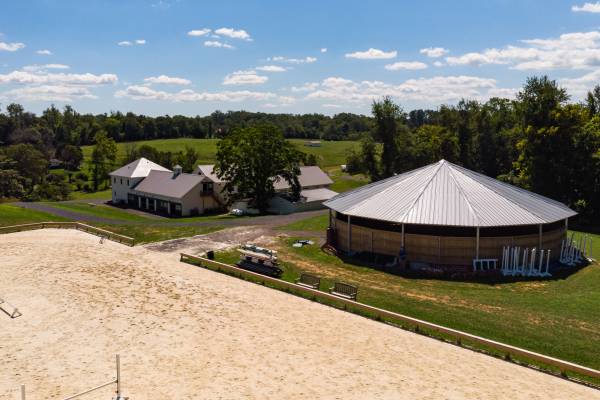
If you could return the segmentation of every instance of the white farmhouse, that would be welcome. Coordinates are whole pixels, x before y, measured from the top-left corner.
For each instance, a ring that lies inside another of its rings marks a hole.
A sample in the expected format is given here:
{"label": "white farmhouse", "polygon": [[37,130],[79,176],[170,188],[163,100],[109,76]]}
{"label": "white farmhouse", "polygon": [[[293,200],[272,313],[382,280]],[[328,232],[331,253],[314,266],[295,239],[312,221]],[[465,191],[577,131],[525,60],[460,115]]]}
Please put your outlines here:
{"label": "white farmhouse", "polygon": [[112,192],[112,204],[127,204],[130,190],[148,176],[152,170],[172,172],[169,170],[145,158],[140,158],[114,171],[109,174],[111,182]]}

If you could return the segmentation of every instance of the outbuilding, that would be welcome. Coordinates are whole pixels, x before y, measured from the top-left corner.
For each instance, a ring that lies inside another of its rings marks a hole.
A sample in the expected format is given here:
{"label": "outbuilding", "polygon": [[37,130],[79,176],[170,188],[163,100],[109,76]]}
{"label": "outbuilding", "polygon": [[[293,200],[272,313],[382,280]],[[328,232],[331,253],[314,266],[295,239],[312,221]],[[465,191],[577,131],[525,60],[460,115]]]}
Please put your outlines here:
{"label": "outbuilding", "polygon": [[560,256],[561,241],[566,238],[569,218],[576,215],[574,211],[559,202],[497,180],[446,161],[442,161],[358,188],[338,195],[323,204],[330,209],[330,229],[327,241],[339,251],[349,254],[362,253],[395,257],[401,254],[411,263],[427,264],[447,268],[472,265],[474,260],[493,259],[501,260],[504,246],[516,246],[550,250],[552,261]]}

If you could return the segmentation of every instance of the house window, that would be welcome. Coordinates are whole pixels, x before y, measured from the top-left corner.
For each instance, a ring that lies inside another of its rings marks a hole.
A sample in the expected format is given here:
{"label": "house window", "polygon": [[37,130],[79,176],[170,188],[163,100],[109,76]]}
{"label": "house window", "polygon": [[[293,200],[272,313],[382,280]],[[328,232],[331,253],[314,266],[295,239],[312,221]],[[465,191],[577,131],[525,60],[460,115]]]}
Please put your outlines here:
{"label": "house window", "polygon": [[129,187],[130,182],[129,184],[129,179],[127,179],[127,184]]}
{"label": "house window", "polygon": [[113,177],[113,183],[116,183],[116,177]]}
{"label": "house window", "polygon": [[202,191],[205,193],[212,193],[213,191],[213,182],[204,182],[202,187]]}
{"label": "house window", "polygon": [[120,184],[123,184],[123,181],[121,177],[120,180]]}

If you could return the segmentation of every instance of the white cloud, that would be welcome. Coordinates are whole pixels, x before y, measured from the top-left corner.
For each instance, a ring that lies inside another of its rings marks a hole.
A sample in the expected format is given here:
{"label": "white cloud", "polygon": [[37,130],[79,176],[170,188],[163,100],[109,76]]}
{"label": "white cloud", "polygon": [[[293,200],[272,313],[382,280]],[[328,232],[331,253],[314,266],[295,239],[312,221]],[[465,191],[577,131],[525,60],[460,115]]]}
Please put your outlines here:
{"label": "white cloud", "polygon": [[146,44],[146,40],[142,39],[138,39],[133,41],[125,40],[117,43],[118,46],[127,46],[142,45]]}
{"label": "white cloud", "polygon": [[192,30],[187,33],[188,36],[198,37],[200,36],[204,36],[208,35],[211,31],[212,30],[208,28],[205,28],[197,30]]}
{"label": "white cloud", "polygon": [[205,41],[204,44],[205,47],[223,48],[230,49],[235,49],[235,47],[226,43],[225,43],[218,41]]}
{"label": "white cloud", "polygon": [[50,55],[54,54],[49,50],[47,49],[44,49],[36,51],[37,54],[42,55]]}
{"label": "white cloud", "polygon": [[596,85],[600,82],[600,69],[596,70],[579,77],[575,78],[565,78],[560,81],[561,86],[565,88],[571,94],[578,98],[584,98],[588,91],[592,89]]}
{"label": "white cloud", "polygon": [[600,13],[600,2],[592,3],[587,2],[582,5],[583,6],[573,5],[571,9],[574,12],[581,12],[596,13]]}
{"label": "white cloud", "polygon": [[420,70],[428,68],[427,64],[421,62],[417,62],[417,61],[412,62],[400,61],[402,62],[398,62],[391,64],[389,64],[385,65],[385,69],[388,70],[392,71],[405,70]]}
{"label": "white cloud", "polygon": [[320,51],[321,53],[325,53],[329,50],[326,48],[321,48]]}
{"label": "white cloud", "polygon": [[182,90],[174,93],[162,91],[158,91],[146,86],[129,86],[124,90],[120,90],[115,93],[115,97],[120,98],[127,98],[135,100],[157,100],[177,102],[200,102],[204,101],[213,102],[230,102],[253,101],[264,101],[276,99],[279,97],[273,93],[267,92],[245,91],[202,92],[198,92],[188,89]]}
{"label": "white cloud", "polygon": [[275,65],[267,65],[265,66],[261,66],[254,68],[257,70],[267,72],[283,72],[287,71],[287,68]]}
{"label": "white cloud", "polygon": [[253,70],[247,70],[243,71],[236,71],[230,74],[226,75],[223,81],[223,85],[251,85],[262,84],[268,81],[268,77],[259,75]]}
{"label": "white cloud", "polygon": [[580,69],[590,69],[600,67],[600,32],[595,30],[590,32],[578,32],[562,34],[558,38],[521,40],[524,45],[518,46],[510,45],[500,49],[496,48],[487,49],[481,52],[473,52],[454,57],[446,57],[447,65],[468,65],[477,66],[489,64],[499,64],[510,65],[511,69],[522,70]]}
{"label": "white cloud", "polygon": [[144,82],[151,84],[161,84],[182,85],[187,85],[192,84],[190,80],[183,78],[176,77],[172,77],[165,75],[160,75],[160,76],[144,78]]}
{"label": "white cloud", "polygon": [[269,61],[286,63],[297,64],[306,64],[313,63],[317,61],[317,58],[308,56],[304,58],[288,58],[281,56],[277,56],[273,57],[270,57],[266,60]]}
{"label": "white cloud", "polygon": [[400,84],[391,84],[379,81],[365,81],[357,82],[339,77],[330,77],[322,81],[317,89],[306,95],[305,100],[319,100],[334,104],[345,103],[356,103],[363,104],[368,103],[383,96],[391,96],[400,101],[411,101],[427,103],[439,103],[456,101],[465,98],[484,100],[507,91],[498,87],[495,79],[477,77],[473,76],[439,76],[430,78],[409,79]]}
{"label": "white cloud", "polygon": [[291,87],[291,91],[294,92],[308,92],[316,90],[319,87],[319,83],[315,82],[308,82],[303,84],[303,85],[298,87],[294,86]]}
{"label": "white cloud", "polygon": [[47,64],[41,65],[35,64],[33,65],[28,65],[23,67],[22,70],[30,72],[44,71],[50,69],[67,69],[71,68],[67,65],[63,64]]}
{"label": "white cloud", "polygon": [[353,53],[349,53],[345,54],[345,58],[366,59],[389,59],[397,57],[397,51],[392,51],[386,52],[382,50],[373,48],[369,48],[368,50],[364,51],[358,51]]}
{"label": "white cloud", "polygon": [[334,104],[326,103],[327,104],[322,104],[323,107],[328,108],[342,108],[342,106],[338,104]]}
{"label": "white cloud", "polygon": [[240,39],[248,41],[252,41],[252,39],[248,33],[244,30],[236,30],[232,28],[220,28],[214,31],[218,35],[220,35],[235,39]]}
{"label": "white cloud", "polygon": [[450,52],[446,49],[441,47],[430,47],[428,48],[424,48],[420,50],[420,53],[432,58],[438,58],[443,56]]}
{"label": "white cloud", "polygon": [[8,98],[26,101],[51,101],[70,102],[76,99],[96,99],[98,96],[93,95],[87,87],[63,85],[42,85],[40,86],[28,86],[11,90],[3,93],[2,95]]}
{"label": "white cloud", "polygon": [[442,61],[436,61],[432,64],[436,67],[441,67],[445,65]]}
{"label": "white cloud", "polygon": [[278,102],[276,103],[272,103],[274,102],[264,104],[263,106],[268,108],[272,108],[285,107],[293,105],[296,101],[297,100],[293,97],[289,96],[278,96],[277,98]]}
{"label": "white cloud", "polygon": [[25,43],[16,42],[18,43],[12,43],[0,42],[0,51],[6,51],[13,52],[21,49],[25,47]]}
{"label": "white cloud", "polygon": [[31,84],[53,84],[90,85],[99,85],[116,83],[119,80],[115,74],[105,74],[97,75],[89,73],[82,74],[64,73],[47,73],[44,71],[40,72],[22,71],[13,71],[7,74],[0,74],[0,83]]}

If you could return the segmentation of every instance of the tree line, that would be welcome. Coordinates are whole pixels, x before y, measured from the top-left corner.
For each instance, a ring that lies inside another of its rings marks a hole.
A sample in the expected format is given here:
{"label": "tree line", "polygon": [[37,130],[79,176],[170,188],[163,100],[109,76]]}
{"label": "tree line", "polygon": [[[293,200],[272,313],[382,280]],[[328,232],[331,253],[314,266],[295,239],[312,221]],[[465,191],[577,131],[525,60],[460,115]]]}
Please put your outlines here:
{"label": "tree line", "polygon": [[568,93],[553,80],[544,76],[529,78],[514,100],[493,98],[485,102],[463,100],[453,106],[442,105],[438,110],[416,110],[406,113],[389,98],[374,102],[372,108],[375,128],[361,139],[361,149],[349,155],[347,167],[350,173],[365,173],[374,181],[444,159],[476,171],[565,203],[580,213],[580,222],[591,224],[600,222],[600,86],[589,92],[585,103],[571,103]]}

